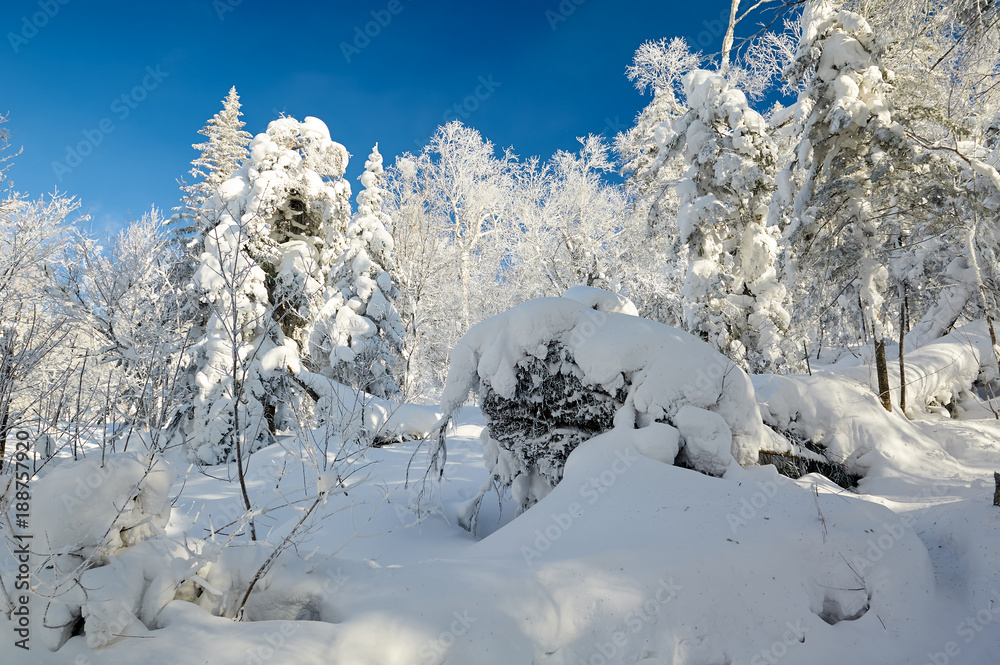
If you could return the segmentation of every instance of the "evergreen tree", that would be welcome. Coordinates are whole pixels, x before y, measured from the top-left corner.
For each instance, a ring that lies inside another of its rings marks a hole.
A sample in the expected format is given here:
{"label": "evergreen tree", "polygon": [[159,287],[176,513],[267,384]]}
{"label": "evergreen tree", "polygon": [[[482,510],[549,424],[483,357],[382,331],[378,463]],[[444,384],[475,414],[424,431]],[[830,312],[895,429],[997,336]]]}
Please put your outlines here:
{"label": "evergreen tree", "polygon": [[212,196],[219,186],[233,175],[247,157],[251,134],[243,130],[245,124],[240,118],[242,114],[240,101],[235,87],[232,87],[223,103],[223,109],[214,115],[198,133],[206,137],[207,141],[191,146],[200,152],[199,157],[192,161],[192,167],[189,173],[197,181],[182,186],[183,204],[178,208],[180,225],[177,233],[184,235],[204,233],[207,229],[189,228],[197,216],[197,210]]}
{"label": "evergreen tree", "polygon": [[683,76],[688,113],[664,123],[657,132],[665,155],[682,154],[689,167],[676,186],[681,201],[677,219],[679,242],[687,248],[688,267],[683,289],[685,327],[751,371],[771,370],[782,364],[781,341],[790,317],[784,308],[785,290],[778,280],[775,265],[778,244],[765,227],[768,201],[773,193],[777,153],[763,118],[748,106],[744,93],[731,87],[722,75],[698,69]]}
{"label": "evergreen tree", "polygon": [[402,352],[404,329],[394,304],[399,292],[390,273],[394,270],[393,239],[388,230],[390,219],[382,207],[385,194],[383,161],[376,144],[365,165],[365,171],[360,177],[363,188],[357,198],[358,210],[346,233],[347,247],[329,273],[326,301],[313,332],[315,361],[318,365],[322,358],[329,358],[329,367],[326,372],[330,377],[364,391],[380,396],[393,396],[400,392],[392,373],[395,358]]}
{"label": "evergreen tree", "polygon": [[292,427],[296,420],[290,410],[302,399],[294,377],[303,363],[312,367],[317,361],[309,357],[308,341],[325,300],[324,287],[332,260],[345,250],[350,188],[343,176],[348,156],[343,146],[332,141],[325,123],[315,118],[279,118],[253,140],[250,160],[201,207],[198,223],[209,229],[192,288],[199,295],[206,325],[193,350],[194,390],[191,449],[195,459],[209,464],[268,443],[275,432]]}

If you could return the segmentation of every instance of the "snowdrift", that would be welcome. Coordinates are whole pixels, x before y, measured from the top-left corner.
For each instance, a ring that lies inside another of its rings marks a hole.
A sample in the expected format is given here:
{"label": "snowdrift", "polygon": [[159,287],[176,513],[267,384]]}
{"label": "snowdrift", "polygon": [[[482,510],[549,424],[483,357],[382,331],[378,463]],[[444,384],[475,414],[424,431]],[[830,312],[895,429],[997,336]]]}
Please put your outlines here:
{"label": "snowdrift", "polygon": [[842,463],[852,472],[862,476],[886,473],[888,459],[890,466],[905,465],[921,455],[933,455],[939,445],[925,438],[916,421],[934,416],[958,417],[968,408],[979,414],[987,412],[973,395],[973,384],[996,377],[995,360],[991,358],[991,345],[984,321],[961,326],[948,335],[905,355],[907,407],[905,416],[899,408],[900,378],[898,371],[890,372],[890,386],[894,412],[888,414],[877,400],[876,380],[872,367],[866,364],[813,369],[813,375],[763,375],[752,378],[765,423],[795,441],[804,443],[830,460]]}
{"label": "snowdrift", "polygon": [[[149,468],[138,455],[109,455],[102,468],[98,451],[86,462],[61,461],[33,478],[38,530],[53,546],[50,573],[35,558],[31,652],[15,649],[12,617],[0,613],[0,662],[19,665],[201,662],[227,664],[571,665],[605,663],[708,665],[746,663],[875,664],[940,662],[939,654],[960,653],[950,661],[976,665],[999,662],[1000,516],[992,506],[991,469],[1000,468],[1000,428],[973,391],[982,350],[975,325],[909,354],[916,421],[881,410],[862,367],[818,368],[809,376],[749,378],[721,363],[722,376],[712,380],[714,355],[690,336],[616,311],[614,302],[563,298],[529,302],[479,330],[457,354],[467,388],[518,386],[517,367],[539,361],[543,349],[556,338],[571,356],[582,385],[624,389],[608,430],[586,438],[565,454],[560,481],[517,516],[513,497],[483,500],[478,541],[456,522],[494,475],[497,461],[484,456],[482,415],[468,406],[451,412],[448,462],[441,482],[407,485],[407,467],[422,445],[412,440],[366,451],[343,493],[330,494],[300,546],[286,549],[253,588],[242,623],[229,618],[261,566],[301,514],[299,499],[316,490],[317,476],[293,466],[303,455],[294,445],[269,446],[252,455],[246,482],[258,507],[260,542],[204,535],[230,518],[241,492],[222,467],[188,474],[182,493],[165,465]],[[737,465],[736,432],[759,447],[776,443],[770,426],[847,456],[868,474],[852,493],[813,473],[792,481],[768,466]],[[678,467],[676,457],[692,441],[727,461],[719,478]],[[1,552],[0,581],[12,590],[17,558]],[[183,469],[184,450],[166,455]],[[73,584],[52,588],[57,573]],[[82,503],[66,510],[64,495]]]}

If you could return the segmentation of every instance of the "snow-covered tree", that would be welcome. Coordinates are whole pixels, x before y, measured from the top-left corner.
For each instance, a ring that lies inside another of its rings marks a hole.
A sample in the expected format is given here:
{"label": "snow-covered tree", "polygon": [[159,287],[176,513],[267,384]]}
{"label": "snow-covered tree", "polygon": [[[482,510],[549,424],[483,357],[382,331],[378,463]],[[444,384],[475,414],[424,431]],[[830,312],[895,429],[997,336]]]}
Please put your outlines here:
{"label": "snow-covered tree", "polygon": [[295,419],[289,411],[299,400],[293,376],[303,362],[316,364],[317,360],[309,358],[309,338],[325,301],[324,287],[331,264],[347,249],[346,232],[350,209],[350,186],[343,178],[348,156],[343,146],[331,140],[327,127],[317,118],[281,118],[270,123],[267,131],[253,138],[249,161],[219,188],[198,214],[208,231],[193,285],[208,316],[194,346],[194,384],[197,395],[193,404],[190,447],[197,460],[209,463],[242,455],[244,437],[248,451],[269,441],[273,433],[291,426]]}
{"label": "snow-covered tree", "polygon": [[256,136],[251,146],[251,157],[245,175],[239,174],[254,191],[256,211],[264,217],[269,237],[261,245],[260,257],[267,255],[270,291],[278,320],[285,334],[296,341],[303,357],[307,356],[311,329],[325,303],[324,289],[330,269],[348,247],[347,229],[351,216],[350,185],[343,177],[349,155],[341,144],[332,141],[326,125],[317,118],[307,117],[302,123],[292,118],[281,118],[270,123],[267,132]]}
{"label": "snow-covered tree", "polygon": [[[255,214],[237,217],[224,210],[218,217],[218,222],[207,234],[200,265],[194,276],[194,287],[209,312],[203,335],[193,346],[196,357],[196,389],[188,446],[197,462],[212,464],[238,457],[270,441],[272,427],[265,419],[267,407],[275,408],[269,399],[261,357],[280,344],[280,329],[274,321],[266,280],[266,274],[251,250],[253,240],[264,232],[263,220]],[[224,188],[215,198],[234,204],[231,190]]]}
{"label": "snow-covered tree", "polygon": [[804,83],[798,104],[802,110],[802,136],[794,159],[781,178],[782,201],[794,190],[794,198],[785,220],[789,266],[798,289],[812,291],[801,311],[816,312],[839,302],[842,309],[855,302],[860,308],[863,330],[873,337],[880,395],[884,406],[891,411],[884,345],[892,329],[882,313],[889,285],[884,246],[895,226],[892,221],[893,183],[900,178],[895,169],[911,160],[901,125],[894,121],[888,95],[892,87],[892,74],[882,64],[876,35],[862,15],[833,7],[829,2],[809,3],[803,14],[803,36],[789,76]]}
{"label": "snow-covered tree", "polygon": [[[10,132],[4,127],[0,127],[0,184],[4,183],[5,173],[10,166],[9,160],[16,156],[20,151],[14,154],[3,154],[9,147]],[[0,214],[11,207],[16,199],[10,192],[0,198]],[[0,126],[7,122],[7,115],[0,115]]]}
{"label": "snow-covered tree", "polygon": [[742,91],[732,88],[722,75],[697,69],[682,78],[689,112],[662,124],[657,133],[663,155],[682,154],[689,167],[676,186],[681,201],[677,219],[679,242],[687,247],[688,267],[683,289],[685,327],[751,371],[769,370],[782,364],[781,342],[790,317],[784,308],[785,290],[778,280],[775,265],[778,243],[765,226],[768,202],[774,190],[773,178],[778,155],[762,116],[749,107]]}
{"label": "snow-covered tree", "polygon": [[184,201],[181,210],[182,216],[193,221],[197,211],[214,193],[219,186],[233,175],[247,157],[251,134],[242,129],[246,125],[240,118],[242,114],[240,101],[236,88],[232,87],[227,96],[223,101],[223,109],[214,115],[198,133],[206,137],[207,141],[191,146],[201,152],[193,162],[190,174],[196,181],[183,187]]}
{"label": "snow-covered tree", "polygon": [[406,377],[403,382],[408,394],[436,391],[443,383],[448,352],[472,323],[502,310],[507,299],[517,295],[502,288],[501,276],[510,251],[503,230],[514,196],[518,161],[509,150],[499,155],[478,132],[455,121],[439,128],[421,154],[401,156],[389,172],[389,191],[386,208],[392,220],[392,231],[401,297],[397,304],[406,329]]}
{"label": "snow-covered tree", "polygon": [[691,52],[684,38],[646,42],[639,47],[626,74],[640,92],[653,94],[653,99],[639,114],[631,128],[616,135],[614,145],[621,172],[626,178],[624,189],[629,201],[628,224],[632,239],[623,256],[625,266],[621,274],[622,288],[644,316],[672,325],[680,325],[682,317],[681,289],[685,272],[672,252],[676,239],[676,219],[679,203],[673,184],[685,171],[683,160],[679,155],[667,156],[661,153],[655,130],[664,122],[682,115],[687,111],[679,99],[683,92],[681,80],[683,75],[701,64],[702,55]]}
{"label": "snow-covered tree", "polygon": [[[527,173],[529,180],[522,182],[518,197],[523,205],[517,207],[517,224],[507,227],[513,252],[513,266],[508,272],[516,274],[517,288],[526,295],[557,296],[575,284],[615,290],[623,278],[622,253],[634,238],[626,224],[627,201],[621,189],[606,183],[601,176],[614,168],[601,137],[591,135],[580,139],[581,148],[578,154],[559,150],[543,168]],[[642,238],[645,229],[640,227],[638,233]]]}
{"label": "snow-covered tree", "polygon": [[891,98],[894,120],[900,123],[913,151],[914,168],[907,175],[894,177],[895,204],[906,219],[905,240],[894,257],[890,276],[906,292],[908,304],[920,320],[912,340],[923,341],[946,332],[962,316],[978,318],[995,309],[994,266],[997,246],[992,224],[985,221],[995,216],[994,183],[982,164],[996,164],[996,114],[1000,107],[1000,92],[994,82],[1000,73],[1000,37],[996,6],[982,3],[937,1],[892,3],[882,0],[852,4],[848,7],[863,14],[880,40],[882,63],[895,74]]}
{"label": "snow-covered tree", "polygon": [[173,282],[173,264],[179,260],[178,250],[165,230],[165,222],[155,208],[120,232],[107,251],[93,239],[78,232],[72,244],[73,266],[60,290],[65,294],[67,304],[76,319],[88,328],[99,344],[100,364],[116,369],[115,394],[109,397],[113,421],[149,430],[158,430],[176,415],[179,398],[176,381],[189,326],[180,307],[182,296],[181,286]]}
{"label": "snow-covered tree", "polygon": [[347,247],[329,273],[326,301],[311,335],[316,346],[312,351],[315,364],[320,365],[322,358],[329,358],[329,367],[325,372],[332,378],[380,397],[395,395],[400,391],[392,372],[395,360],[402,351],[404,328],[394,304],[399,293],[392,276],[394,268],[393,239],[388,229],[392,222],[382,207],[385,194],[383,161],[376,144],[365,165],[365,171],[360,178],[363,188],[357,197],[358,211],[347,229]]}
{"label": "snow-covered tree", "polygon": [[661,154],[660,145],[655,136],[657,128],[670,119],[682,116],[687,110],[677,98],[683,93],[682,76],[698,67],[702,60],[700,53],[692,53],[683,37],[644,43],[636,52],[633,63],[626,71],[628,77],[640,92],[650,91],[654,98],[637,116],[634,126],[615,137],[615,149],[622,166],[622,173],[627,177],[626,190],[633,199],[635,208],[633,214],[645,219],[651,235],[667,233],[672,240],[678,204],[678,200],[671,183],[683,173],[683,163],[677,155],[667,156]]}
{"label": "snow-covered tree", "polygon": [[80,206],[75,199],[57,195],[35,201],[26,201],[16,195],[0,206],[0,465],[7,448],[8,435],[14,428],[23,427],[39,433],[42,428],[39,412],[43,400],[62,385],[60,380],[49,381],[48,366],[55,352],[73,332],[72,319],[58,296],[57,282],[65,277],[69,260],[67,252],[69,218]]}

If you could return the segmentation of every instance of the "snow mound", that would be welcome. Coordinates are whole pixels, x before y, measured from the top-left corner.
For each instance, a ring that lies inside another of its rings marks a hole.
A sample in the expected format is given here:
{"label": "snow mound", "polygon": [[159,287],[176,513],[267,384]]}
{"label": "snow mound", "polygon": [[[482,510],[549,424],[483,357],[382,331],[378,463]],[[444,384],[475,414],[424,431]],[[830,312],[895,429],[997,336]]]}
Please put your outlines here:
{"label": "snow mound", "polygon": [[315,410],[327,421],[333,423],[343,432],[353,431],[361,432],[378,446],[394,442],[426,438],[441,418],[441,413],[436,407],[398,402],[374,396],[324,376],[301,369],[296,375],[297,379],[319,397]]}
{"label": "snow mound", "polygon": [[820,451],[828,460],[844,464],[849,472],[864,476],[889,472],[890,467],[907,466],[923,456],[940,454],[937,445],[922,435],[913,419],[925,418],[931,415],[961,415],[962,404],[978,379],[991,373],[994,361],[982,362],[990,355],[991,343],[983,321],[959,327],[956,331],[906,355],[907,410],[904,415],[899,408],[900,380],[898,372],[890,372],[890,390],[894,412],[887,413],[878,400],[874,372],[867,364],[851,367],[815,368],[812,375],[763,375],[754,377],[753,382],[765,422],[775,430]]}
{"label": "snow mound", "polygon": [[454,348],[441,410],[451,415],[463,404],[472,389],[479,393],[488,422],[484,435],[487,467],[501,484],[512,487],[522,508],[529,506],[559,481],[565,456],[582,441],[613,426],[640,428],[659,421],[678,428],[680,445],[692,466],[709,474],[722,474],[729,465],[756,465],[762,444],[783,445],[764,428],[749,377],[726,357],[684,331],[634,316],[592,308],[588,303],[616,303],[616,295],[593,289],[573,291],[574,298],[544,298],[528,301],[474,326]]}
{"label": "snow mound", "polygon": [[184,575],[182,549],[161,539],[172,511],[168,495],[174,474],[165,461],[134,453],[107,454],[102,464],[99,459],[66,460],[33,482],[33,536],[30,547],[35,565],[29,599],[44,611],[44,620],[33,625],[40,642],[55,652],[79,629],[91,648],[102,646],[124,635],[136,635],[147,631],[143,621],[150,622],[174,595]]}
{"label": "snow mound", "polygon": [[151,463],[141,455],[130,453],[109,454],[102,463],[98,458],[63,463],[36,481],[33,496],[34,525],[38,533],[36,547],[53,555],[70,553],[87,558],[97,554],[111,554],[161,533],[169,517],[170,509],[168,493],[173,480],[173,472],[163,459]]}
{"label": "snow mound", "polygon": [[[269,548],[229,547],[209,571],[206,584],[220,592],[207,591],[196,605],[175,602],[163,609],[156,636],[188,656],[214,644],[228,644],[219,662],[284,662],[473,663],[480,665],[576,665],[580,663],[750,663],[776,661],[795,663],[898,662],[899,647],[926,625],[936,599],[929,558],[911,519],[849,495],[814,475],[794,482],[766,467],[736,469],[721,480],[645,459],[639,449],[671,432],[666,424],[637,429],[619,428],[584,442],[570,454],[563,482],[529,511],[479,542],[448,541],[448,553],[394,566],[336,556],[315,564],[284,555],[259,584],[246,608],[252,625],[212,616],[238,597]],[[115,656],[140,655],[144,640],[123,640],[111,647]],[[419,534],[409,530],[403,542],[412,543]]]}

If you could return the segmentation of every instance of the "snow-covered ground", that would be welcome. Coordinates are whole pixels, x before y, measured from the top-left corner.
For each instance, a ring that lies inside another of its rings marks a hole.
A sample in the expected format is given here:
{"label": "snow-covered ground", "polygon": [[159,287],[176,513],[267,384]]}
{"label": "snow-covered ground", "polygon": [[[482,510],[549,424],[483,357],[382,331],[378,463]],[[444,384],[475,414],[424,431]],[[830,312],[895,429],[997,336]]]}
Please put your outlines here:
{"label": "snow-covered ground", "polygon": [[[911,419],[883,411],[871,391],[868,367],[855,362],[814,369],[814,376],[754,377],[764,422],[826,446],[867,472],[856,491],[845,490],[815,474],[791,481],[769,467],[730,468],[721,479],[664,463],[663,449],[677,445],[666,425],[616,429],[584,442],[569,456],[561,483],[516,519],[514,500],[487,494],[473,537],[457,521],[488,478],[480,440],[483,418],[475,408],[463,408],[449,433],[444,479],[424,478],[426,442],[407,441],[365,451],[342,476],[346,491],[324,475],[320,482],[332,490],[310,517],[312,528],[284,550],[250,595],[242,622],[217,616],[235,608],[258,568],[305,513],[315,481],[288,442],[257,451],[249,463],[248,494],[264,511],[255,520],[259,543],[243,535],[229,542],[230,522],[242,513],[240,487],[231,468],[189,468],[180,450],[165,456],[174,477],[161,462],[147,475],[138,454],[112,458],[115,473],[101,471],[94,452],[86,466],[61,461],[32,480],[34,536],[48,533],[62,571],[40,571],[40,580],[73,577],[74,554],[103,545],[111,555],[80,576],[82,586],[62,587],[46,618],[46,598],[30,597],[30,652],[15,647],[17,616],[0,615],[0,664],[157,665],[161,663],[264,664],[585,664],[622,663],[710,665],[770,663],[989,665],[1000,662],[1000,508],[992,507],[993,471],[1000,471],[1000,421],[969,387],[978,374],[984,331],[972,325],[909,355]],[[0,555],[3,586],[14,596],[18,563],[12,548]],[[85,613],[84,635],[52,628],[74,613],[73,606]],[[115,529],[105,533],[122,506],[109,504],[139,488],[139,498],[124,510]]]}

